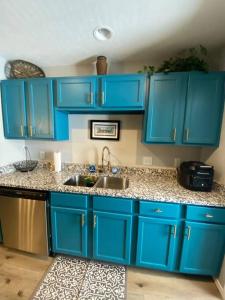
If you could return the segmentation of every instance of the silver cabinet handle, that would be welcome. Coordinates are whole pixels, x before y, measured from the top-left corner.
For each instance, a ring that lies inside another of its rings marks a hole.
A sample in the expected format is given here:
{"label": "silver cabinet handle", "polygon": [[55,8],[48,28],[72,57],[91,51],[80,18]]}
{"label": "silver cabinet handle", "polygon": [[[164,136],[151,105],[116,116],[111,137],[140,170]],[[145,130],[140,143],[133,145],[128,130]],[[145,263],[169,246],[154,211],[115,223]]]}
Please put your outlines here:
{"label": "silver cabinet handle", "polygon": [[96,224],[96,215],[94,215],[94,219],[93,226],[95,230]]}
{"label": "silver cabinet handle", "polygon": [[104,105],[105,103],[105,96],[104,91],[102,91],[101,96],[101,104]]}
{"label": "silver cabinet handle", "polygon": [[185,131],[185,138],[187,142],[189,139],[189,128],[186,128]]}
{"label": "silver cabinet handle", "polygon": [[36,127],[33,127],[31,124],[29,127],[30,135],[31,137],[36,135]]}
{"label": "silver cabinet handle", "polygon": [[33,127],[31,124],[29,127],[30,136],[32,137],[36,135],[36,127]]}
{"label": "silver cabinet handle", "polygon": [[187,234],[187,239],[190,240],[191,234],[191,226],[187,226],[188,233]]}
{"label": "silver cabinet handle", "polygon": [[92,91],[89,95],[89,102],[92,106],[93,102],[93,93]]}
{"label": "silver cabinet handle", "polygon": [[31,137],[33,136],[33,128],[30,124],[29,128],[29,132]]}
{"label": "silver cabinet handle", "polygon": [[172,230],[172,234],[175,240],[176,237],[177,229],[177,226],[176,225],[172,225],[173,231]]}
{"label": "silver cabinet handle", "polygon": [[85,222],[85,216],[86,215],[82,214],[82,218],[81,220],[82,228],[84,226]]}
{"label": "silver cabinet handle", "polygon": [[213,215],[209,214],[205,214],[205,217],[208,218],[213,218]]}
{"label": "silver cabinet handle", "polygon": [[176,141],[176,128],[173,129],[173,135],[172,133],[173,137],[173,141]]}
{"label": "silver cabinet handle", "polygon": [[23,138],[24,134],[24,126],[22,125],[20,127],[21,135]]}
{"label": "silver cabinet handle", "polygon": [[92,105],[93,103],[93,92],[91,92],[90,97],[90,101]]}
{"label": "silver cabinet handle", "polygon": [[154,212],[158,213],[162,213],[163,211],[158,208],[159,209],[155,209]]}

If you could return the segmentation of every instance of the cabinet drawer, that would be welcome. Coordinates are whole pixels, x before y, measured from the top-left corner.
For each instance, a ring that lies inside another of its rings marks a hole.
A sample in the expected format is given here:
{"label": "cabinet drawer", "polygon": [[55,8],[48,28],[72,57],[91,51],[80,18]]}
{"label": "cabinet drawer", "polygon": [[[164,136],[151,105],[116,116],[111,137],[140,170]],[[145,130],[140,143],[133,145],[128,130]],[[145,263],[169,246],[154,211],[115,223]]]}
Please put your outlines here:
{"label": "cabinet drawer", "polygon": [[216,223],[224,223],[225,225],[225,209],[223,208],[204,207],[194,206],[189,205],[188,207],[187,205],[187,213],[186,218],[189,220],[201,221],[205,222]]}
{"label": "cabinet drawer", "polygon": [[117,198],[105,197],[96,196],[94,197],[93,198],[93,209],[95,210],[112,212],[129,213],[131,214],[133,211],[133,201],[131,200],[121,198]]}
{"label": "cabinet drawer", "polygon": [[142,215],[153,217],[158,217],[175,218],[179,218],[181,214],[181,206],[178,204],[169,204],[165,203],[153,202],[140,201],[140,208],[139,212],[141,216]]}
{"label": "cabinet drawer", "polygon": [[87,208],[87,200],[88,196],[84,195],[75,194],[69,193],[51,193],[51,206],[63,207],[80,208]]}

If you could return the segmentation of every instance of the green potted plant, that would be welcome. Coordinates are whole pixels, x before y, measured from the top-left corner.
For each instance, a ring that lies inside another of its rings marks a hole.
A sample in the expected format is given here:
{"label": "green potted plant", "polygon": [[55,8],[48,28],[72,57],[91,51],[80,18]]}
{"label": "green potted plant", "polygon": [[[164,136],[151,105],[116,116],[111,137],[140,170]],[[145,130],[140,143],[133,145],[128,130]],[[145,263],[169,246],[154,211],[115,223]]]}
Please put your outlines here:
{"label": "green potted plant", "polygon": [[205,62],[205,58],[207,55],[207,50],[204,46],[200,45],[199,47],[186,49],[184,50],[178,55],[174,57],[169,58],[169,59],[164,61],[161,66],[157,69],[153,66],[144,66],[143,70],[137,71],[140,73],[147,73],[151,75],[156,72],[163,72],[167,73],[172,72],[178,72],[197,71],[208,72],[208,65],[206,61]]}

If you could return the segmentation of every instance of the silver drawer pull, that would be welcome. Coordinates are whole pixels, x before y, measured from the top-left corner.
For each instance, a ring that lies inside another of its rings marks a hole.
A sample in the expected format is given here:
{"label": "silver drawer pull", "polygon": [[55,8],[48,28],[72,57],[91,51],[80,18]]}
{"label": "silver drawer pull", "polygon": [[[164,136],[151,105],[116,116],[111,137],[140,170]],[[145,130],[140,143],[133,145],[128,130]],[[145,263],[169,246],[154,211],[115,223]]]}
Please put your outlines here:
{"label": "silver drawer pull", "polygon": [[213,218],[213,215],[209,214],[205,214],[205,217],[208,218]]}
{"label": "silver drawer pull", "polygon": [[163,211],[158,208],[159,209],[155,209],[154,212],[158,213],[162,213]]}

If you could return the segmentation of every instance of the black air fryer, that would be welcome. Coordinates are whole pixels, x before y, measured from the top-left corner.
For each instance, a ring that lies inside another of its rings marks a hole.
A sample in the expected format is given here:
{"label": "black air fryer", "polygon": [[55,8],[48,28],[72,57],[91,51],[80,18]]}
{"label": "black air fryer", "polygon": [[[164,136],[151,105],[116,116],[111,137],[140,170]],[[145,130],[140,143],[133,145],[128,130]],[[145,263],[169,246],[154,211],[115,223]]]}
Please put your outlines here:
{"label": "black air fryer", "polygon": [[213,179],[214,171],[213,166],[210,166],[198,161],[189,161],[181,163],[181,164],[177,171],[178,171],[178,182],[184,187],[190,190],[197,191],[201,191],[208,192],[212,190]]}

